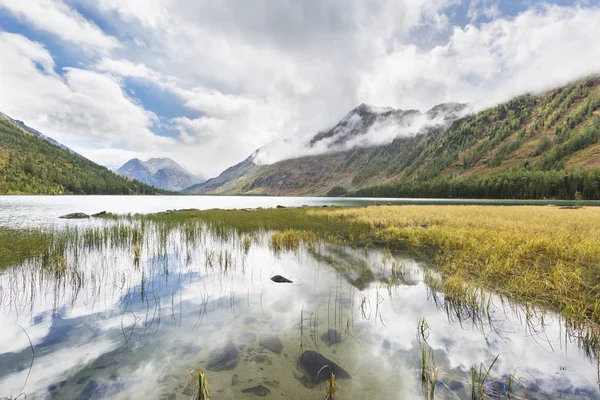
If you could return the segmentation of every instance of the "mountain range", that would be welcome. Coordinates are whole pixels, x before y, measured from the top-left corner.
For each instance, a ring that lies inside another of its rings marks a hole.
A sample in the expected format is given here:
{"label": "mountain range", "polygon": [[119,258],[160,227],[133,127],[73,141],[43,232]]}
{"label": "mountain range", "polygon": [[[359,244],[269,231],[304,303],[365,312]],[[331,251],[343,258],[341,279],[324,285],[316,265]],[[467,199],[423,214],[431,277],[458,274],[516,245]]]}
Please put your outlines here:
{"label": "mountain range", "polygon": [[242,162],[227,169],[217,177],[185,189],[184,193],[207,194],[317,195],[353,193],[358,195],[438,197],[508,197],[542,198],[548,196],[568,198],[579,192],[585,192],[587,198],[600,198],[600,173],[596,169],[600,164],[600,77],[592,76],[544,93],[521,95],[503,104],[474,113],[468,112],[464,104],[453,103],[441,104],[424,113],[414,110],[400,110],[359,105],[332,128],[317,133],[305,144],[300,152],[310,154],[268,164],[261,162],[261,154],[269,154],[269,145],[257,150]]}
{"label": "mountain range", "polygon": [[465,104],[443,103],[425,112],[359,105],[331,127],[316,133],[303,142],[293,144],[295,157],[283,159],[281,147],[292,143],[283,138],[258,149],[241,162],[225,170],[218,176],[203,182],[170,159],[153,158],[146,161],[132,159],[118,169],[120,176],[91,161],[22,122],[0,113],[0,193],[61,194],[142,194],[166,193],[156,187],[189,194],[326,195],[341,195],[389,197],[563,198],[600,199],[600,77],[592,76],[543,93],[521,95],[505,103],[473,113]]}
{"label": "mountain range", "polygon": [[271,144],[257,150],[242,162],[227,169],[217,177],[185,189],[183,193],[194,194],[210,193],[221,194],[311,195],[323,195],[336,186],[341,186],[349,190],[354,190],[363,186],[357,183],[362,167],[377,150],[386,146],[379,143],[391,142],[397,137],[403,136],[407,138],[447,129],[450,123],[459,118],[466,109],[466,105],[458,103],[446,103],[438,105],[423,114],[417,110],[402,110],[389,107],[375,107],[363,103],[357,106],[331,128],[319,132],[303,144],[303,152],[316,154],[297,158],[283,160],[270,164],[263,164],[259,161],[264,154],[276,153]]}
{"label": "mountain range", "polygon": [[170,158],[151,158],[145,162],[136,158],[130,160],[120,167],[116,172],[120,175],[125,176],[158,188],[171,191],[179,191],[188,187],[203,181],[203,179],[192,174],[186,170]]}

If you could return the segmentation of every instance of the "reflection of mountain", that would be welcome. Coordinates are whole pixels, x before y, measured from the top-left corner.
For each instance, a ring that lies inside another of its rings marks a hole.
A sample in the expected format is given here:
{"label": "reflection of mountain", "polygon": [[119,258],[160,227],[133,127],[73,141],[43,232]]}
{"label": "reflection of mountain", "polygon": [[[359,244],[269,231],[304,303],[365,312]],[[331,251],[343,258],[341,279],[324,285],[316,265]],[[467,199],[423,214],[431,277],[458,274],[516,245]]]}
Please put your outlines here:
{"label": "reflection of mountain", "polygon": [[197,177],[187,171],[173,160],[168,158],[152,158],[146,161],[142,161],[135,158],[122,165],[117,171],[118,174],[125,176],[158,188],[167,190],[176,191],[186,188],[194,184],[201,182],[202,178]]}

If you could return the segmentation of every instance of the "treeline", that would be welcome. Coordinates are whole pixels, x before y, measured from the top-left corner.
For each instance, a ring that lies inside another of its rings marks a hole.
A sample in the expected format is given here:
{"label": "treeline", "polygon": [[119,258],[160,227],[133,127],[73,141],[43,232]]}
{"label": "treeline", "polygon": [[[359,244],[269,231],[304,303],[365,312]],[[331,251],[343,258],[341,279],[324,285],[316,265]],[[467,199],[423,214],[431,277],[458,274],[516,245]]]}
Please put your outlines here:
{"label": "treeline", "polygon": [[0,194],[109,194],[113,195],[150,194],[165,193],[165,192],[145,184],[122,177],[95,163],[79,155],[71,153],[45,140],[26,132],[6,119],[0,117]]}
{"label": "treeline", "polygon": [[600,168],[580,169],[569,171],[562,170],[534,171],[520,168],[514,170],[506,171],[493,176],[483,178],[473,175],[466,177],[451,178],[440,176],[424,181],[417,181],[404,178],[394,184],[361,189],[350,194],[355,197],[431,198],[532,199],[580,199],[595,200],[600,199]]}

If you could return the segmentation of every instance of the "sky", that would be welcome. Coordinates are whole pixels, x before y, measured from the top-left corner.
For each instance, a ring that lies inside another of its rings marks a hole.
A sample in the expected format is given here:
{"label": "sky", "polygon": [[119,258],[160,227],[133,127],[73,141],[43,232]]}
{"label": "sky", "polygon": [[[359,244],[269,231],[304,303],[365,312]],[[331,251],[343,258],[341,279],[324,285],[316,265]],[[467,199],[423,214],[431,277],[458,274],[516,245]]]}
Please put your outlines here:
{"label": "sky", "polygon": [[121,164],[131,158],[170,157],[194,173],[209,177],[240,161],[260,147],[280,138],[306,139],[330,127],[360,103],[424,111],[441,102],[458,101],[487,107],[527,92],[541,92],[600,71],[600,0],[575,1],[557,0],[472,0],[0,0],[0,110],[53,138],[98,163],[106,165]]}

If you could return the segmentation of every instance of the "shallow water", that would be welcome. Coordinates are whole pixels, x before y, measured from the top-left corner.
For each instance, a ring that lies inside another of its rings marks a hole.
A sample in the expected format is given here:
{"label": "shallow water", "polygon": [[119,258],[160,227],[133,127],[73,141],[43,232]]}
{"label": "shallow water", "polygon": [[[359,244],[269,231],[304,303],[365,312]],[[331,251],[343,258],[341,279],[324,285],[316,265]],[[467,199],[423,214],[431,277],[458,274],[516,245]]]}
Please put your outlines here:
{"label": "shallow water", "polygon": [[378,204],[391,204],[398,205],[415,204],[464,205],[468,204],[487,205],[573,205],[600,206],[600,201],[523,200],[447,199],[400,199],[297,197],[241,196],[0,196],[0,226],[17,228],[26,227],[48,227],[81,224],[81,221],[68,221],[56,219],[60,216],[74,212],[82,212],[90,214],[105,211],[118,214],[139,213],[153,213],[173,209],[183,209],[194,208],[203,210],[210,209],[273,208],[279,205],[287,207],[316,206],[362,206]]}
{"label": "shallow water", "polygon": [[[194,391],[194,371],[199,365],[205,369],[212,399],[254,398],[249,389],[267,398],[325,399],[325,383],[314,384],[320,377],[309,376],[298,360],[305,351],[317,351],[352,377],[344,380],[342,370],[336,370],[339,385],[335,399],[414,399],[422,398],[422,349],[431,349],[438,374],[435,398],[471,398],[471,367],[490,366],[498,353],[499,357],[484,385],[486,396],[504,398],[510,381],[515,398],[566,399],[599,399],[597,362],[587,357],[554,314],[514,305],[490,295],[481,308],[448,302],[425,284],[424,265],[405,255],[323,243],[287,251],[272,249],[269,233],[253,234],[247,252],[236,232],[213,231],[200,225],[194,234],[147,225],[138,263],[134,259],[133,245],[126,241],[91,245],[79,229],[79,241],[67,250],[65,274],[51,274],[32,262],[0,274],[0,396],[26,393],[28,398],[75,399],[188,399]],[[278,274],[291,279],[294,283],[275,283],[269,278]]]}

